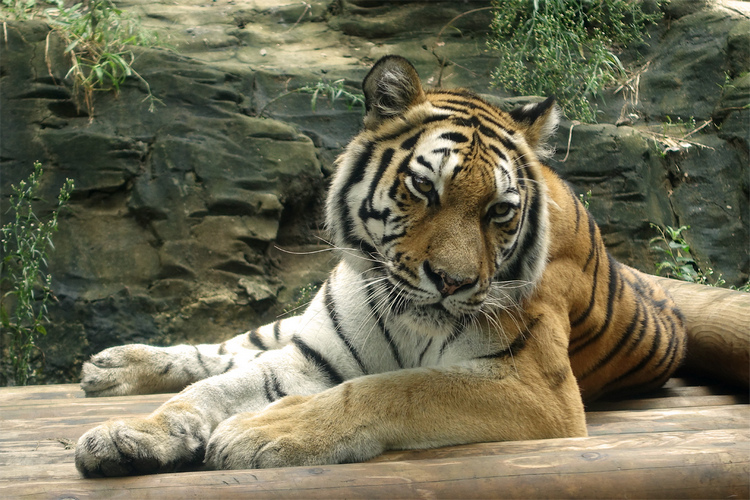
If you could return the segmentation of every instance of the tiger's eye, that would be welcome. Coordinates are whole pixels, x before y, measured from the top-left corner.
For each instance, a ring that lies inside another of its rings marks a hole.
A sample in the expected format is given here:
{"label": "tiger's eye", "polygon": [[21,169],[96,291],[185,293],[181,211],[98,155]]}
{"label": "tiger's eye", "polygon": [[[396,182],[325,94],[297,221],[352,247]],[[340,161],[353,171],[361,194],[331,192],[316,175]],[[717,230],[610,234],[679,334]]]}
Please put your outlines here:
{"label": "tiger's eye", "polygon": [[433,191],[434,187],[433,183],[424,177],[416,175],[412,177],[413,186],[420,192],[424,194],[428,194]]}
{"label": "tiger's eye", "polygon": [[490,217],[495,218],[500,218],[505,217],[511,212],[512,208],[511,204],[507,203],[497,203],[491,207],[489,213]]}

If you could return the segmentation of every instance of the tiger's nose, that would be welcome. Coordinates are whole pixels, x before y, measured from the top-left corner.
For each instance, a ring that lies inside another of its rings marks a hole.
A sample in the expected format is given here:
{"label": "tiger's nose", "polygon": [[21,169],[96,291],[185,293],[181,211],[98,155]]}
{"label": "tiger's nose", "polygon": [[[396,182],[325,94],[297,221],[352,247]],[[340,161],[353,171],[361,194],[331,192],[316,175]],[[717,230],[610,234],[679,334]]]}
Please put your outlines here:
{"label": "tiger's nose", "polygon": [[463,279],[452,277],[442,270],[438,269],[433,269],[429,262],[425,260],[423,267],[426,275],[434,284],[443,297],[447,297],[465,289],[470,288],[477,283],[478,278],[467,278]]}

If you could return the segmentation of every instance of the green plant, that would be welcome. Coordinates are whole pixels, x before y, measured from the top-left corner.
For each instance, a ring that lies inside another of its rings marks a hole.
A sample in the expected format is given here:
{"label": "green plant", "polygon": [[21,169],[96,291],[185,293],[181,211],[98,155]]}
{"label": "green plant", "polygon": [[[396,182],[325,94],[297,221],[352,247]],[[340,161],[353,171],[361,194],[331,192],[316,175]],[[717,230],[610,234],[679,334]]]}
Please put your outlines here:
{"label": "green plant", "polygon": [[311,283],[300,288],[295,294],[296,299],[285,307],[282,312],[283,315],[299,314],[301,309],[306,308],[315,296],[320,288],[320,284]]}
{"label": "green plant", "polygon": [[[1,377],[7,377],[6,385],[25,385],[29,376],[29,364],[37,335],[47,334],[44,325],[47,321],[47,303],[51,296],[51,276],[46,273],[48,249],[53,248],[51,234],[56,231],[59,213],[69,199],[75,183],[68,178],[59,193],[57,207],[47,221],[40,220],[33,210],[32,202],[37,198],[43,171],[40,163],[35,162],[33,172],[28,179],[10,187],[14,194],[10,196],[10,221],[0,229],[2,237],[2,257],[0,261],[0,325],[2,329],[2,345],[7,347],[3,352]],[[9,367],[11,373],[6,375]]]}
{"label": "green plant", "polygon": [[145,100],[149,100],[149,110],[153,111],[158,100],[153,96],[149,84],[131,67],[135,59],[131,46],[153,46],[158,44],[158,39],[154,34],[141,28],[138,22],[127,16],[110,0],[85,0],[66,8],[62,0],[55,0],[56,8],[46,10],[48,21],[66,41],[67,45],[63,52],[71,57],[71,67],[66,77],[73,76],[76,95],[83,95],[83,102],[89,114],[93,118],[93,91],[112,91],[117,92],[128,77],[135,77],[144,84],[147,92]]}
{"label": "green plant", "polygon": [[284,93],[270,100],[258,111],[257,115],[261,116],[269,105],[280,99],[289,95],[297,93],[311,94],[311,109],[315,113],[318,99],[321,95],[328,99],[331,105],[339,100],[344,100],[346,105],[349,110],[360,107],[364,113],[365,102],[363,94],[350,91],[345,86],[344,79],[340,79],[333,82],[324,82],[322,80],[310,85],[306,85]]}
{"label": "green plant", "polygon": [[714,286],[721,286],[726,284],[721,275],[712,282],[708,279],[713,275],[713,270],[709,268],[702,270],[692,255],[689,244],[683,234],[690,226],[682,226],[676,229],[670,226],[663,228],[653,223],[651,224],[660,234],[649,241],[651,249],[661,254],[663,258],[656,266],[656,274],[685,281]]}
{"label": "green plant", "polygon": [[579,199],[585,208],[588,210],[592,196],[592,192],[593,191],[589,190],[585,193],[579,194]]}
{"label": "green plant", "polygon": [[316,108],[317,98],[322,94],[328,97],[331,104],[340,99],[344,100],[348,109],[350,110],[357,106],[361,107],[364,111],[364,95],[360,93],[353,93],[346,89],[344,85],[344,79],[340,79],[331,83],[320,81],[313,85],[303,86],[297,90],[301,93],[311,94],[311,107],[314,113]]}
{"label": "green plant", "polygon": [[14,19],[23,20],[33,17],[36,4],[36,0],[1,0],[0,5],[2,8],[2,14],[0,18],[5,19]]}
{"label": "green plant", "polygon": [[564,112],[571,118],[589,122],[596,121],[596,110],[589,100],[589,96],[597,96],[606,85],[614,83],[618,75],[625,75],[625,69],[612,48],[625,45],[642,40],[642,33],[647,24],[656,22],[661,14],[647,14],[641,8],[641,1],[634,0],[492,0],[495,10],[491,30],[490,47],[499,50],[500,61],[493,75],[493,84],[521,94],[542,95],[556,95]]}
{"label": "green plant", "polygon": [[[662,276],[705,285],[719,287],[726,286],[726,282],[721,275],[714,279],[710,280],[714,273],[710,267],[704,270],[700,267],[691,254],[690,247],[683,234],[690,226],[682,226],[677,229],[667,226],[663,229],[658,225],[651,223],[650,225],[658,231],[659,235],[650,240],[651,249],[663,255],[664,259],[656,264],[656,274]],[[739,287],[733,285],[728,288],[743,292],[750,292],[750,280]]]}

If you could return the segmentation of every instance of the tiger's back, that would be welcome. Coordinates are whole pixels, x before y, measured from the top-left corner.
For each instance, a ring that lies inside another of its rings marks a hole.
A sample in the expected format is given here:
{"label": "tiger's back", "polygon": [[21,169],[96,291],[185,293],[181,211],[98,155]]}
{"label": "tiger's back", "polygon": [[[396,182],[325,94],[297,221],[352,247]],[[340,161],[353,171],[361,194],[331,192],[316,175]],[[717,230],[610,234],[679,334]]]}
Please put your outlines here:
{"label": "tiger's back", "polygon": [[557,275],[545,276],[542,286],[549,286],[553,280],[560,293],[568,297],[570,314],[570,333],[569,354],[573,371],[578,381],[584,400],[592,400],[610,392],[625,395],[642,392],[660,387],[680,365],[685,356],[687,337],[682,315],[666,292],[649,276],[616,261],[605,249],[598,226],[568,186],[552,170],[546,169],[545,178],[551,199],[555,202],[550,212],[551,225],[550,271],[555,270]]}

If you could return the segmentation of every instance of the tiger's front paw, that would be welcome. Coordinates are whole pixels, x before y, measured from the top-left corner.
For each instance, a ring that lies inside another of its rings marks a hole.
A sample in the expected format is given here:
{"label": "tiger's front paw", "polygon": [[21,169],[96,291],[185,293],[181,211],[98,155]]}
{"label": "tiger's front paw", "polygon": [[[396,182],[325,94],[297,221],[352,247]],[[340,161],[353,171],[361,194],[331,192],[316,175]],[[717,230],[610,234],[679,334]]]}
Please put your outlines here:
{"label": "tiger's front paw", "polygon": [[87,397],[96,396],[115,396],[177,391],[187,384],[173,384],[170,372],[171,365],[166,349],[137,344],[109,348],[91,357],[89,362],[84,363],[82,370],[81,388],[85,391]]}
{"label": "tiger's front paw", "polygon": [[203,457],[204,445],[205,441],[195,436],[190,436],[186,433],[172,432],[171,426],[167,426],[162,418],[162,425],[152,419],[130,419],[109,422],[90,430],[80,438],[76,447],[75,458],[76,467],[84,477],[104,477],[154,473],[174,470],[177,466],[189,462],[200,461]]}
{"label": "tiger's front paw", "polygon": [[352,428],[349,422],[319,403],[314,396],[288,396],[259,413],[245,413],[237,415],[222,422],[211,435],[206,453],[206,462],[210,467],[218,469],[267,468],[273,467],[306,466],[361,461],[382,453],[383,447],[367,436],[363,429]]}

